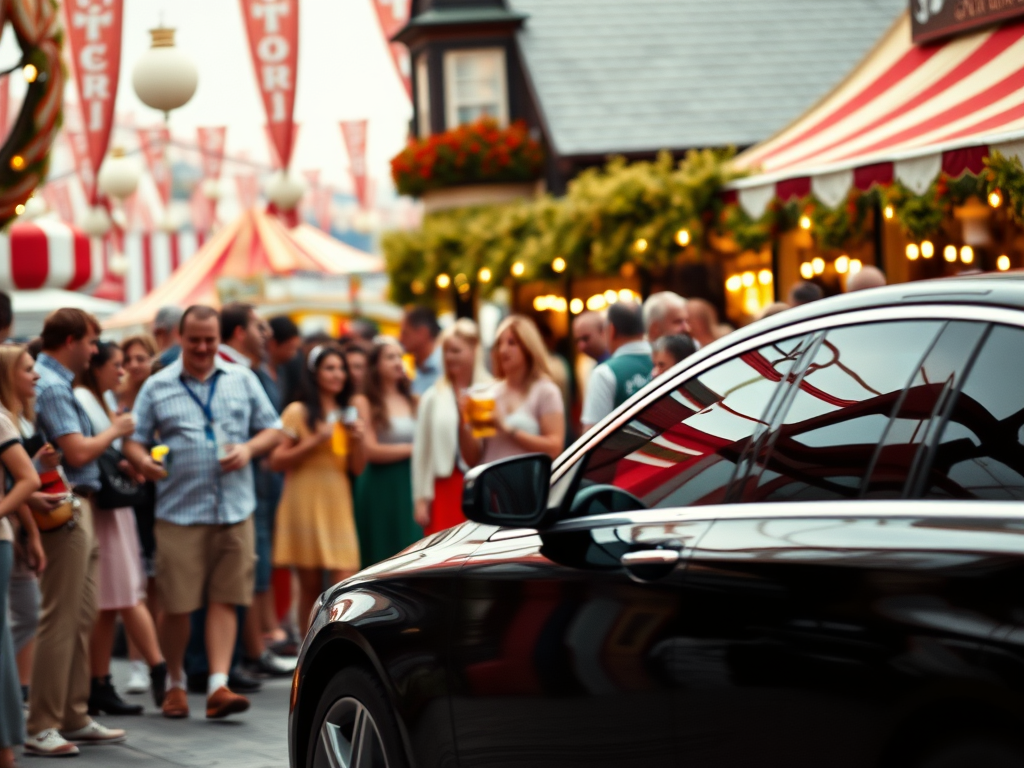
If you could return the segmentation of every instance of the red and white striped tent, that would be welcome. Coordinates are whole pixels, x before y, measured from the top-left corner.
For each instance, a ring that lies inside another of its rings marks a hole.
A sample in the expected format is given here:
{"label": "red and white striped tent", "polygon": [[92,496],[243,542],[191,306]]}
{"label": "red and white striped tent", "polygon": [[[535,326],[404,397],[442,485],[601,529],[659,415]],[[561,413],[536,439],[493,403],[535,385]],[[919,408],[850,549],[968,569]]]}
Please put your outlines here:
{"label": "red and white striped tent", "polygon": [[206,240],[204,234],[191,231],[176,232],[137,232],[127,233],[124,238],[124,253],[127,263],[127,270],[124,280],[122,301],[129,304],[139,301],[158,286],[167,281],[174,272],[197,252]]}
{"label": "red and white striped tent", "polygon": [[234,222],[216,233],[166,280],[154,287],[152,291],[103,323],[107,329],[147,326],[161,307],[170,305],[184,307],[198,303],[219,306],[218,282],[226,278],[243,281],[275,276],[289,276],[298,273],[315,273],[333,275],[345,275],[383,271],[383,259],[351,249],[356,254],[362,257],[355,269],[351,258],[344,258],[350,247],[328,237],[331,247],[326,247],[323,242],[288,228],[275,216],[254,208],[245,213]]}
{"label": "red and white striped tent", "polygon": [[0,235],[0,290],[9,291],[49,288],[89,292],[101,281],[103,264],[103,246],[101,240],[92,240],[82,231],[55,220],[39,219],[33,221],[15,222],[6,234]]}
{"label": "red and white striped tent", "polygon": [[915,46],[911,41],[910,14],[904,14],[861,64],[827,96],[779,134],[737,156],[735,166],[758,173],[730,184],[745,212],[758,219],[774,198],[787,200],[812,194],[831,208],[843,202],[853,187],[861,190],[898,180],[920,195],[942,171],[954,177],[981,170],[990,150],[1024,158],[1024,21],[991,28],[937,45]]}

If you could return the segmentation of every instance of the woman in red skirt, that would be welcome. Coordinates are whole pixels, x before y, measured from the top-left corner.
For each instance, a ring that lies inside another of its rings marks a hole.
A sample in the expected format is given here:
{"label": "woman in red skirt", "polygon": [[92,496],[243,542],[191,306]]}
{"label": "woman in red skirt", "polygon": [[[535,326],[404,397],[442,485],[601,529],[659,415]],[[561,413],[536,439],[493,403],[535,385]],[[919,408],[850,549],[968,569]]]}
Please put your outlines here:
{"label": "woman in red skirt", "polygon": [[412,457],[414,508],[415,520],[428,535],[465,522],[461,509],[464,465],[458,455],[458,432],[459,426],[458,395],[473,385],[489,378],[484,368],[478,328],[472,320],[459,319],[439,336],[443,357],[443,372],[436,384],[423,395],[417,411],[417,425]]}

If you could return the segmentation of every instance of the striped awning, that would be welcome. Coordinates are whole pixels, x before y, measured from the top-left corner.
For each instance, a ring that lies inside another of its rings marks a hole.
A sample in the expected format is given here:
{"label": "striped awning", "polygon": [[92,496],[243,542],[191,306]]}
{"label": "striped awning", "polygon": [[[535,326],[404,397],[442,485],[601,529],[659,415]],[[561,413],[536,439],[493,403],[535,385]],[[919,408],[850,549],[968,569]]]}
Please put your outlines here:
{"label": "striped awning", "polygon": [[82,231],[55,220],[39,219],[34,221],[16,222],[0,238],[0,290],[8,291],[50,288],[89,291],[97,285],[102,275],[103,250],[101,241],[93,241]]}
{"label": "striped awning", "polygon": [[909,15],[905,13],[860,65],[827,96],[779,134],[737,156],[735,166],[757,174],[730,184],[746,213],[758,218],[775,197],[787,200],[812,194],[833,208],[844,200],[852,188],[867,190],[873,185],[901,181],[916,193],[923,194],[941,171],[956,177],[967,171],[978,172],[992,149],[1024,158],[1024,22],[1004,25],[928,47],[912,45]]}

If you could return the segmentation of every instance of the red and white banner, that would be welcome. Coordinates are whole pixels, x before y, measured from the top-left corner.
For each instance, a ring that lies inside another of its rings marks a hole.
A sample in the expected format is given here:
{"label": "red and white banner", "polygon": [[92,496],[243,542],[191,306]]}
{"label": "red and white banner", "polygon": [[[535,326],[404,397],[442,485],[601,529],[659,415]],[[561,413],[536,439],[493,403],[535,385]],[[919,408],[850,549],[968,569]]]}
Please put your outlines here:
{"label": "red and white banner", "polygon": [[138,136],[140,147],[150,173],[153,179],[162,201],[165,206],[169,204],[172,188],[172,179],[171,170],[166,155],[166,148],[171,140],[169,128],[162,126],[138,129]]}
{"label": "red and white banner", "polygon": [[218,127],[197,127],[197,140],[201,158],[201,162],[204,179],[220,179],[225,150],[227,126]]}
{"label": "red and white banner", "polygon": [[58,180],[46,184],[42,189],[43,198],[50,209],[58,214],[59,218],[66,224],[73,224],[74,212],[70,192],[67,182],[63,180]]}
{"label": "red and white banner", "polygon": [[361,208],[368,208],[366,154],[367,132],[368,120],[364,120],[341,121],[340,125],[349,158],[350,170],[353,182],[355,194]]}
{"label": "red and white banner", "polygon": [[237,174],[235,178],[237,189],[238,202],[243,211],[248,211],[255,207],[257,203],[259,194],[259,186],[258,179],[255,173],[249,173],[247,174]]}
{"label": "red and white banner", "polygon": [[82,231],[58,222],[42,219],[32,222],[15,222],[5,235],[0,235],[0,291],[29,290],[43,288],[58,288],[68,290],[88,290],[98,284],[102,269],[102,240],[91,241]]}
{"label": "red and white banner", "polygon": [[123,206],[126,218],[126,229],[129,231],[151,231],[154,227],[154,220],[149,207],[140,195],[138,190],[124,199]]}
{"label": "red and white banner", "polygon": [[[114,104],[118,86],[121,52],[122,0],[77,0],[65,4],[67,38],[81,106],[90,166],[94,173],[98,172],[108,147],[114,116]],[[91,197],[95,196],[95,185]]]}
{"label": "red and white banner", "polygon": [[96,175],[88,158],[88,140],[85,132],[65,131],[65,135],[71,154],[76,173],[80,181],[86,201],[91,204],[95,201],[96,191]]}
{"label": "red and white banner", "polygon": [[270,135],[282,168],[286,169],[290,161],[294,138],[293,118],[298,54],[298,0],[240,0],[258,86],[266,111]]}
{"label": "red and white banner", "polygon": [[171,233],[146,231],[126,234],[124,241],[124,254],[128,262],[128,268],[123,284],[124,295],[121,300],[131,304],[143,298],[155,288],[166,282],[178,267],[190,258],[205,242],[205,233],[186,231]]}
{"label": "red and white banner", "polygon": [[[271,163],[275,168],[284,168],[279,153],[273,134],[269,125],[263,124],[264,132],[268,145],[268,150]],[[292,146],[294,147],[297,143],[301,124],[297,122],[292,122]]]}
{"label": "red and white banner", "polygon": [[330,185],[324,185],[316,189],[314,197],[314,207],[315,217],[318,227],[325,232],[331,233],[332,215],[333,189]]}
{"label": "red and white banner", "polygon": [[411,0],[373,0],[374,8],[386,43],[396,70],[408,95],[412,97],[410,67],[408,51],[404,44],[390,42],[392,37],[407,23],[410,13]]}
{"label": "red and white banner", "polygon": [[204,193],[202,184],[198,184],[190,197],[190,216],[194,231],[199,232],[208,232],[212,229],[216,214],[217,201],[208,197]]}

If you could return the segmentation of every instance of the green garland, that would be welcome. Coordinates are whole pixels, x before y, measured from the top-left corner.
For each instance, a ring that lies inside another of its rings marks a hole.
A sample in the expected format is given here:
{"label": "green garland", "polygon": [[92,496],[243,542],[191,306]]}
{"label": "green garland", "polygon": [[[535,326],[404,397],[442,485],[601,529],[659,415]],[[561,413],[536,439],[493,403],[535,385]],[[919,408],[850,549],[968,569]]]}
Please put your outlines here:
{"label": "green garland", "polygon": [[985,173],[986,193],[998,192],[1002,197],[1012,218],[1020,225],[1024,225],[1024,166],[1018,157],[1007,157],[995,150],[985,161],[986,169]]}

